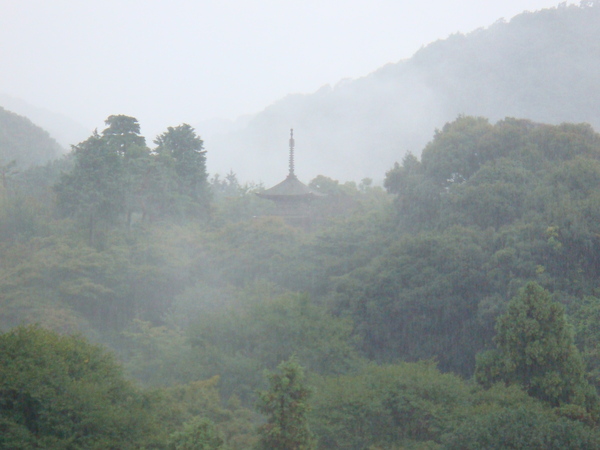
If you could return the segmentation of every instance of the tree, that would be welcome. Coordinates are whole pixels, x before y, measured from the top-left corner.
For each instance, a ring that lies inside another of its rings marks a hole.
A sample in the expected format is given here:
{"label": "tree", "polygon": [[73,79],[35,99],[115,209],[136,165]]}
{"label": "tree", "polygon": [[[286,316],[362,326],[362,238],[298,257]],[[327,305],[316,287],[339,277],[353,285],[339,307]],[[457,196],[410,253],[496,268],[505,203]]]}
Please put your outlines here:
{"label": "tree", "polygon": [[566,320],[563,306],[551,299],[550,293],[534,282],[530,282],[509,302],[507,312],[498,319],[496,327],[498,335],[494,338],[498,350],[479,355],[476,368],[476,378],[480,384],[489,385],[498,381],[503,381],[508,384],[519,384],[532,396],[542,400],[555,407],[571,404],[583,406],[590,412],[596,412],[598,400],[597,395],[585,379],[585,369],[582,358],[574,344],[573,334]]}
{"label": "tree", "polygon": [[123,181],[124,165],[119,152],[108,146],[102,137],[95,132],[89,139],[73,147],[73,152],[75,163],[73,170],[69,173],[63,174],[54,188],[57,194],[57,204],[60,211],[67,216],[72,216],[86,220],[89,234],[89,241],[92,246],[95,242],[98,224],[102,222],[109,223],[114,222],[118,215],[124,211],[125,205],[125,185]]}
{"label": "tree", "polygon": [[224,441],[216,428],[214,423],[209,419],[204,417],[194,417],[193,419],[185,423],[182,430],[172,433],[169,440],[169,448],[176,450],[216,450],[224,448]]}
{"label": "tree", "polygon": [[429,178],[425,176],[423,166],[411,152],[404,157],[401,165],[396,162],[393,168],[387,172],[384,182],[384,186],[388,193],[397,195],[394,201],[400,223],[406,228],[421,229],[429,222],[437,221],[439,214],[441,188]]}
{"label": "tree", "polygon": [[[335,377],[330,376],[316,380],[319,395],[315,398],[313,411],[311,415],[311,426],[319,440],[319,448],[362,449],[436,448],[434,442],[439,442],[442,435],[460,416],[457,410],[467,407],[473,397],[466,383],[458,376],[451,374],[442,374],[431,360],[422,362],[380,366],[371,364],[354,373]],[[434,445],[419,447],[417,443]]]}
{"label": "tree", "polygon": [[538,411],[521,407],[512,409],[506,408],[499,411],[493,411],[486,414],[471,417],[444,437],[444,449],[468,450],[473,449],[530,449],[535,448],[542,449],[585,449],[596,448],[600,447],[600,436],[596,430],[581,423],[570,420],[564,417],[559,417],[546,411]]}
{"label": "tree", "polygon": [[[254,367],[262,367],[272,370],[282,361],[296,354],[296,361],[312,372],[322,374],[346,373],[361,362],[353,345],[352,324],[349,320],[334,316],[324,307],[313,302],[307,295],[295,294],[275,296],[276,292],[266,293],[267,285],[260,289],[260,283],[237,292],[228,299],[215,297],[219,292],[204,284],[189,293],[195,307],[196,324],[189,328],[187,333],[194,352],[193,358],[203,378],[220,374],[222,391],[226,397],[234,393],[244,401],[254,397],[256,389],[263,384]],[[170,370],[170,366],[165,366],[162,371],[150,369],[151,377],[165,378],[164,372]],[[219,308],[215,307],[216,302],[230,303]],[[181,345],[176,351],[182,351]]]}
{"label": "tree", "polygon": [[483,234],[475,230],[457,228],[438,233],[424,232],[414,236],[406,234],[382,249],[379,257],[372,257],[371,261],[345,275],[335,278],[335,294],[332,304],[334,314],[350,316],[355,324],[355,332],[362,337],[361,347],[366,357],[379,362],[391,363],[400,360],[416,361],[436,357],[442,369],[470,375],[474,364],[474,356],[492,336],[473,319],[482,296],[489,292],[483,267],[488,257]]}
{"label": "tree", "polygon": [[490,159],[492,147],[489,145],[494,142],[489,139],[493,127],[487,119],[480,117],[460,116],[453,122],[447,123],[441,131],[436,131],[434,138],[423,150],[421,160],[425,173],[434,180],[440,187],[446,187],[466,181],[476,172],[483,163]]}
{"label": "tree", "polygon": [[110,115],[104,123],[108,126],[102,133],[102,140],[109,149],[122,157],[122,163],[123,167],[122,180],[124,195],[124,208],[127,216],[126,220],[127,226],[131,225],[133,212],[141,212],[144,216],[148,195],[148,186],[152,175],[150,153],[144,137],[140,135],[140,126],[136,118],[124,115]]}
{"label": "tree", "polygon": [[260,402],[258,406],[259,411],[267,416],[267,423],[259,428],[260,439],[257,448],[267,450],[302,450],[315,448],[312,434],[308,426],[307,416],[310,409],[309,403],[310,391],[305,384],[303,369],[293,357],[287,361],[282,362],[278,367],[278,373],[268,373],[269,390],[260,393]]}
{"label": "tree", "polygon": [[147,187],[152,171],[149,149],[145,146],[145,138],[139,135],[140,127],[136,118],[123,115],[110,115],[105,122],[107,126],[101,135],[96,132],[85,141],[73,147],[74,167],[70,173],[62,175],[55,187],[59,208],[64,215],[86,219],[88,225],[90,245],[95,243],[98,225],[102,222],[113,223],[117,217],[126,212],[126,223],[130,225],[133,211],[145,212],[145,202],[149,196]]}
{"label": "tree", "polygon": [[124,378],[121,370],[112,356],[99,347],[88,343],[80,337],[64,336],[36,326],[16,328],[0,336],[0,448],[140,448],[154,433],[155,426],[146,397]]}
{"label": "tree", "polygon": [[168,127],[167,131],[156,138],[154,142],[157,146],[154,152],[160,156],[164,164],[173,168],[177,177],[180,195],[187,197],[204,209],[208,207],[209,190],[208,181],[208,174],[206,168],[206,152],[203,147],[203,140],[195,132],[194,128],[187,124],[183,124],[176,127]]}
{"label": "tree", "polygon": [[126,155],[137,148],[146,148],[145,137],[139,135],[140,131],[140,126],[136,118],[124,115],[110,115],[105,121],[107,128],[101,133],[107,145],[114,149],[122,155]]}

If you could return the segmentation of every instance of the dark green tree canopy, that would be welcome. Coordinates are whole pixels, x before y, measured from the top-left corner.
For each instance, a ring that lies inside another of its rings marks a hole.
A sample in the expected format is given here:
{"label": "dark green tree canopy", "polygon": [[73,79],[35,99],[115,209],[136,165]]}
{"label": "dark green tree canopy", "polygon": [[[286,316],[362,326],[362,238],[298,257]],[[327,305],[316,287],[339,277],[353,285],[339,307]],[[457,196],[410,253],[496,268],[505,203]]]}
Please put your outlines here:
{"label": "dark green tree canopy", "polygon": [[107,146],[104,138],[96,133],[85,141],[73,147],[73,152],[75,163],[72,171],[62,175],[55,187],[57,195],[57,206],[64,215],[77,217],[84,220],[89,228],[90,242],[94,241],[95,231],[99,222],[113,223],[118,215],[124,212],[125,200],[124,167],[121,155],[111,147]]}
{"label": "dark green tree canopy", "polygon": [[59,209],[63,215],[78,218],[89,230],[90,243],[95,244],[100,225],[114,224],[118,218],[129,227],[132,223],[134,214],[138,214],[142,221],[149,221],[156,217],[172,216],[187,217],[204,217],[208,215],[210,193],[206,168],[206,153],[203,149],[203,142],[195,133],[194,129],[186,124],[174,128],[169,126],[168,131],[157,138],[158,147],[153,154],[146,146],[144,137],[139,135],[140,127],[136,118],[123,115],[110,115],[106,121],[107,127],[101,135],[95,132],[91,137],[73,148],[74,167],[70,173],[63,174],[55,186]]}
{"label": "dark green tree canopy", "polygon": [[136,118],[124,115],[110,115],[105,122],[107,128],[103,130],[102,135],[107,145],[113,148],[121,154],[125,154],[134,147],[145,147],[146,145],[144,136],[140,136],[140,126]]}
{"label": "dark green tree canopy", "polygon": [[196,135],[194,128],[187,124],[183,124],[176,127],[168,127],[166,132],[156,137],[154,142],[157,146],[155,150],[158,154],[169,155],[176,159],[180,159],[187,153],[200,154],[204,154],[203,141],[200,137]]}
{"label": "dark green tree canopy", "polygon": [[180,195],[187,196],[206,209],[209,195],[208,174],[206,168],[206,152],[203,147],[203,140],[195,132],[194,128],[187,124],[183,124],[176,127],[168,127],[167,131],[156,138],[154,142],[157,146],[155,151],[166,165],[173,168],[177,176]]}
{"label": "dark green tree canopy", "polygon": [[446,436],[443,448],[448,450],[517,449],[527,450],[533,449],[560,450],[564,449],[583,450],[600,447],[600,438],[596,432],[580,423],[547,413],[521,407],[513,409],[505,409],[477,416],[465,422],[450,434]]}
{"label": "dark green tree canopy", "polygon": [[503,381],[507,383],[516,383],[524,387],[529,394],[554,406],[573,404],[584,406],[594,414],[598,413],[598,399],[594,389],[586,381],[584,363],[574,343],[573,333],[566,319],[564,307],[551,299],[550,293],[532,281],[524,287],[517,296],[509,302],[507,312],[497,320],[496,353],[489,353],[479,358],[476,370],[476,377],[481,384],[488,385],[496,381]]}
{"label": "dark green tree canopy", "polygon": [[203,417],[195,417],[184,424],[183,429],[172,434],[169,438],[169,448],[176,450],[218,450],[224,448],[224,441],[214,424],[210,419]]}
{"label": "dark green tree canopy", "polygon": [[34,326],[16,328],[0,336],[0,448],[137,448],[144,440],[144,435],[151,435],[152,419],[145,411],[144,398],[123,376],[113,357],[99,347],[88,343],[80,337],[65,336]]}

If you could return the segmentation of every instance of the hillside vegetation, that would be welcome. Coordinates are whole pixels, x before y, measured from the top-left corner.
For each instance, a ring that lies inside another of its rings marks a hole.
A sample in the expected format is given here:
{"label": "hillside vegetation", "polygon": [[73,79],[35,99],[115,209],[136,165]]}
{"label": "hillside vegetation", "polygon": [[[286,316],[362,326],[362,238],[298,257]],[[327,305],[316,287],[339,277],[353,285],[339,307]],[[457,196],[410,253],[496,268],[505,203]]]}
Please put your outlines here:
{"label": "hillside vegetation", "polygon": [[[12,174],[0,202],[0,351],[0,445],[16,448],[36,446],[187,448],[202,443],[205,448],[504,448],[596,448],[599,444],[600,335],[596,326],[600,315],[600,135],[588,124],[549,125],[509,117],[494,123],[483,117],[461,116],[440,128],[418,157],[407,154],[385,172],[385,191],[365,180],[359,184],[319,176],[309,184],[329,195],[314,206],[321,220],[311,230],[297,229],[270,215],[271,205],[254,194],[262,187],[240,184],[235,174],[209,179],[204,162],[212,155],[190,125],[171,126],[148,147],[135,118],[118,115],[107,118],[106,129],[75,146],[62,175],[52,165]],[[336,203],[349,207],[331,212]]]}
{"label": "hillside vegetation", "polygon": [[49,134],[26,118],[6,110],[0,106],[0,169],[10,163],[14,161],[18,169],[28,168],[35,165],[41,165],[58,157],[63,151],[57,142],[51,138]]}

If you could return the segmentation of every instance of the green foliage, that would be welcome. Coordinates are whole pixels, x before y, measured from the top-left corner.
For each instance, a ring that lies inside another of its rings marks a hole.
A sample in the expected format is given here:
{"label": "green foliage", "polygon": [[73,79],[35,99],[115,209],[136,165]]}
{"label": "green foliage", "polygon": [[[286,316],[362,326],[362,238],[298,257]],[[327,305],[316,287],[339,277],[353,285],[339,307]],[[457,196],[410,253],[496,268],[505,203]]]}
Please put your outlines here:
{"label": "green foliage", "polygon": [[547,412],[534,411],[520,407],[515,409],[504,409],[480,416],[474,416],[445,437],[442,448],[462,450],[474,449],[531,449],[535,448],[544,449],[590,449],[600,447],[600,436],[597,431],[587,427],[581,423],[558,417]]}
{"label": "green foliage", "polygon": [[525,202],[531,174],[519,164],[505,158],[500,158],[483,164],[467,183],[456,186],[453,190],[451,199],[444,203],[443,215],[451,222],[457,221],[478,226],[484,229],[488,227],[498,228],[514,221],[521,217],[525,211]]}
{"label": "green foliage", "polygon": [[[460,117],[440,130],[423,152],[421,161],[410,155],[386,174],[385,186],[395,197],[397,239],[394,245],[360,269],[341,278],[337,284],[334,309],[351,313],[359,331],[367,336],[365,351],[375,350],[370,356],[386,361],[385,350],[394,349],[393,355],[411,358],[438,357],[442,368],[461,371],[467,376],[472,370],[475,353],[489,346],[491,325],[520,287],[532,279],[550,288],[558,295],[581,298],[585,295],[594,295],[600,273],[599,191],[600,136],[587,125],[566,124],[555,126],[508,118],[493,125],[483,118]],[[458,225],[462,227],[461,234],[472,237],[478,248],[475,254],[463,241],[454,249],[449,245]],[[438,295],[442,300],[437,308],[404,323],[412,310],[421,311]],[[455,272],[444,263],[462,254],[467,263]],[[458,313],[455,318],[442,315],[443,308],[452,305],[455,299],[465,306],[451,308]],[[411,242],[425,242],[433,239],[435,251],[420,243],[418,253],[410,250]],[[411,334],[420,316],[431,330],[423,328]],[[445,360],[455,348],[461,348],[460,354]],[[452,348],[442,348],[438,342],[453,342]],[[407,309],[407,299],[412,297],[411,308]]]}
{"label": "green foliage", "polygon": [[259,387],[261,381],[258,377],[260,367],[274,368],[282,361],[296,355],[299,362],[311,370],[320,373],[345,373],[360,362],[351,337],[352,325],[348,320],[337,318],[329,313],[324,307],[314,304],[307,295],[291,294],[283,296],[254,300],[247,297],[243,298],[248,304],[233,304],[229,308],[203,313],[189,331],[190,341],[194,349],[194,356],[202,377],[221,375],[224,395],[235,393],[247,402],[253,390]]}
{"label": "green foliage", "polygon": [[78,337],[62,336],[35,326],[16,328],[0,336],[0,436],[1,447],[22,448],[28,447],[47,448],[136,448],[152,437],[153,420],[147,409],[147,399],[124,378],[113,358],[99,347],[90,344]]}
{"label": "green foliage", "polygon": [[426,175],[431,178],[441,187],[448,187],[454,184],[460,184],[468,179],[479,170],[480,166],[491,157],[491,150],[488,144],[488,137],[493,128],[486,119],[467,116],[460,116],[456,121],[446,124],[441,131],[437,131],[432,142],[423,150],[422,162]]}
{"label": "green foliage", "polygon": [[259,411],[267,416],[267,422],[259,428],[259,441],[256,448],[267,450],[299,450],[315,448],[313,437],[308,425],[307,415],[310,411],[309,396],[311,391],[306,387],[303,369],[293,357],[287,361],[282,362],[277,368],[277,373],[268,373],[269,390],[260,393]]}
{"label": "green foliage", "polygon": [[358,193],[356,184],[352,182],[347,182],[341,185],[338,181],[323,175],[319,175],[312,180],[311,180],[308,186],[316,191],[331,196],[350,195],[355,195]]}
{"label": "green foliage", "polygon": [[314,225],[318,228],[330,227],[334,223],[338,223],[345,219],[358,215],[363,215],[367,210],[371,211],[388,200],[383,190],[379,187],[372,186],[372,180],[368,178],[363,179],[359,185],[354,182],[346,182],[342,184],[338,181],[322,175],[318,175],[307,185],[315,191],[324,195],[314,199],[311,203],[311,212]]}
{"label": "green foliage", "polygon": [[[513,446],[595,445],[596,397],[575,344],[598,382],[598,280],[600,276],[600,138],[588,125],[543,125],[511,118],[492,124],[483,118],[461,117],[438,131],[419,159],[409,154],[386,174],[386,194],[365,179],[360,186],[319,176],[310,185],[330,194],[314,211],[329,217],[311,231],[294,228],[270,216],[264,201],[254,194],[261,186],[240,184],[234,173],[207,183],[203,142],[188,125],[171,128],[157,138],[155,152],[148,149],[134,117],[110,116],[105,130],[80,144],[63,163],[17,174],[1,164],[7,187],[0,192],[0,327],[36,322],[62,332],[80,331],[117,349],[127,372],[153,390],[143,395],[133,388],[134,409],[122,426],[138,419],[153,430],[122,444],[161,448],[194,442],[234,449],[281,446],[292,437],[272,417],[256,436],[257,414],[246,408],[265,384],[260,372],[296,355],[270,376],[271,390],[263,392],[263,413],[273,409],[274,398],[290,398],[290,374],[303,364],[317,390],[310,413],[304,396],[297,417],[309,421],[319,448],[441,448],[498,446],[503,433]],[[1,446],[12,448],[41,446],[22,412],[9,417],[0,413]],[[89,387],[90,395],[77,404],[95,426],[108,428],[112,412],[93,403],[112,400]],[[51,350],[43,363],[55,392],[72,388],[58,357]],[[52,196],[45,190],[71,162],[74,170],[59,179],[55,192],[63,218],[57,220]],[[40,406],[31,399],[7,397],[24,411]],[[475,366],[483,389],[443,370],[471,378]],[[58,407],[80,397],[63,398],[48,389],[48,396]],[[498,320],[497,349],[474,355],[493,345],[493,324]],[[577,334],[574,339],[559,302],[564,305]],[[302,425],[296,435],[314,445]],[[57,429],[67,429],[68,413]],[[47,438],[46,448],[62,436]],[[3,365],[0,374],[17,369]],[[541,286],[553,291],[554,302]],[[86,226],[89,237],[78,234]]]}
{"label": "green foliage", "polygon": [[104,341],[115,345],[120,339],[111,333],[124,330],[134,318],[160,324],[177,294],[183,291],[189,282],[190,248],[189,241],[196,235],[180,227],[169,229],[152,229],[126,240],[123,235],[112,233],[108,235],[106,248],[101,250],[89,246],[70,233],[66,236],[52,236],[33,239],[17,246],[9,247],[3,253],[3,263],[0,267],[0,307],[4,313],[0,317],[0,326],[5,328],[24,323],[41,322],[47,327],[65,332],[81,331],[90,336],[98,332],[104,335]]}
{"label": "green foliage", "polygon": [[252,220],[228,224],[217,230],[206,243],[211,256],[211,262],[209,266],[199,269],[211,272],[213,279],[224,280],[238,287],[263,279],[282,282],[291,269],[290,262],[297,245],[304,237],[299,231],[285,224],[281,218],[269,217],[263,217]]}
{"label": "green foliage", "polygon": [[334,312],[350,315],[356,325],[355,332],[362,338],[364,354],[370,359],[383,362],[394,362],[400,359],[417,360],[438,357],[441,368],[467,372],[474,362],[474,354],[491,336],[475,319],[479,301],[486,292],[485,286],[486,274],[484,266],[487,252],[484,235],[474,230],[455,228],[439,234],[430,233],[413,236],[404,236],[384,250],[382,255],[374,259],[368,264],[335,281],[336,293],[333,304]]}
{"label": "green foliage", "polygon": [[[4,326],[13,326],[21,322],[41,322],[52,329],[61,329],[60,310],[71,309],[70,314],[80,326],[76,326],[68,319],[66,331],[80,330],[91,334],[89,323],[93,324],[96,329],[105,331],[122,328],[135,314],[135,309],[128,279],[127,258],[115,248],[105,251],[100,251],[76,241],[52,237],[34,239],[20,251],[24,252],[16,256],[13,264],[6,263],[0,271],[4,276],[0,280],[0,290],[3,294],[0,303],[7,314],[2,322]],[[48,309],[54,309],[57,314],[49,313]],[[59,319],[58,323],[52,323],[52,318]]]}
{"label": "green foliage", "polygon": [[178,194],[189,201],[194,208],[199,209],[194,215],[207,214],[209,197],[208,176],[206,169],[206,153],[204,149],[202,139],[196,135],[194,128],[186,123],[176,127],[168,127],[167,131],[156,138],[154,142],[157,146],[155,150],[162,164],[173,169],[177,179]]}
{"label": "green foliage", "polygon": [[90,244],[95,245],[97,237],[97,229],[100,224],[112,224],[125,209],[125,186],[123,180],[124,166],[118,151],[106,145],[104,139],[95,134],[74,148],[75,164],[72,172],[63,175],[55,186],[58,208],[66,216],[74,216],[85,222],[88,230]]}
{"label": "green foliage", "polygon": [[591,414],[597,414],[598,402],[597,394],[588,384],[585,378],[585,368],[581,357],[574,344],[572,331],[567,323],[562,305],[552,301],[548,292],[535,283],[529,283],[508,305],[508,310],[497,322],[497,335],[494,339],[498,348],[497,353],[488,353],[477,361],[476,378],[484,386],[499,381],[519,384],[531,395],[556,407],[568,404],[583,405]]}
{"label": "green foliage", "polygon": [[575,343],[580,350],[588,369],[588,375],[596,388],[600,388],[600,299],[596,297],[586,296],[582,300],[575,302],[570,308],[570,319],[574,325],[575,333]]}
{"label": "green foliage", "polygon": [[268,216],[274,208],[273,202],[260,198],[256,194],[265,189],[261,184],[248,183],[240,184],[235,173],[231,170],[222,180],[218,173],[212,177],[210,181],[211,196],[213,200],[212,206],[214,210],[211,215],[211,223],[217,226],[221,226],[227,223],[232,223],[250,220],[257,217],[264,216]]}
{"label": "green foliage", "polygon": [[[385,186],[389,192],[397,195],[396,204],[402,226],[411,229],[446,227],[453,224],[500,227],[526,217],[531,210],[539,211],[547,219],[553,220],[551,202],[555,202],[565,180],[571,180],[562,192],[577,192],[575,181],[579,179],[579,186],[587,186],[580,191],[587,197],[597,175],[597,160],[600,156],[600,136],[588,126],[566,124],[555,126],[536,124],[529,121],[508,118],[492,126],[486,119],[461,116],[454,121],[445,125],[423,151],[421,163],[412,155],[407,155],[401,165],[397,165],[386,174]],[[549,175],[559,167],[573,175],[558,177]]]}
{"label": "green foliage", "polygon": [[255,431],[257,414],[251,410],[243,407],[237,398],[233,397],[224,405],[218,387],[220,377],[213,377],[206,380],[195,381],[185,384],[173,384],[168,387],[153,391],[150,394],[156,419],[161,425],[157,431],[160,435],[154,440],[158,443],[170,441],[183,442],[189,441],[199,434],[204,436],[204,443],[211,442],[215,445],[220,441],[230,450],[241,450],[251,448],[256,440]]}
{"label": "green foliage", "polygon": [[318,441],[318,448],[364,449],[369,448],[428,448],[511,448],[511,442],[525,442],[530,444],[519,448],[547,448],[533,445],[536,442],[559,442],[563,444],[572,438],[576,444],[597,442],[598,435],[594,428],[565,417],[559,417],[545,404],[529,396],[517,386],[495,385],[485,391],[454,375],[441,373],[433,362],[424,362],[382,366],[370,365],[354,374],[321,378],[314,381],[315,393],[310,422]]}
{"label": "green foliage", "polygon": [[163,326],[153,326],[150,322],[134,319],[132,324],[123,334],[126,341],[120,346],[125,363],[125,367],[133,377],[146,385],[153,386],[167,386],[180,382],[184,379],[194,377],[190,373],[190,368],[187,362],[193,357],[190,346],[181,331]]}
{"label": "green foliage", "polygon": [[183,430],[173,433],[169,439],[169,448],[176,450],[216,450],[224,448],[224,442],[213,422],[210,419],[197,417],[184,424]]}
{"label": "green foliage", "polygon": [[168,131],[157,137],[155,142],[158,146],[152,154],[146,146],[144,137],[139,135],[140,127],[136,118],[122,115],[111,115],[106,121],[107,127],[100,136],[96,133],[87,140],[74,147],[74,167],[70,173],[63,174],[55,186],[59,210],[66,216],[73,216],[85,221],[91,245],[95,245],[98,225],[113,225],[120,217],[130,227],[134,221],[134,214],[138,215],[137,220],[150,221],[167,216],[176,217],[205,217],[208,213],[210,195],[207,182],[206,157],[202,141],[195,133],[194,129],[186,124],[174,128],[169,126]]}
{"label": "green foliage", "polygon": [[439,218],[440,198],[440,188],[429,179],[425,177],[422,163],[417,160],[415,156],[410,153],[403,158],[401,167],[397,162],[392,169],[385,174],[384,186],[388,192],[397,196],[394,202],[398,215],[404,227],[411,228],[417,225],[421,227],[434,222]]}
{"label": "green foliage", "polygon": [[413,364],[405,363],[399,365],[378,367],[373,365],[356,374],[325,378],[316,384],[314,408],[311,418],[311,426],[318,437],[319,448],[339,448],[350,449],[379,448],[413,448],[417,443],[438,442],[443,432],[449,429],[455,417],[455,410],[468,400],[470,393],[465,383],[455,375],[441,374],[432,361]]}
{"label": "green foliage", "polygon": [[111,115],[106,119],[105,123],[108,127],[102,133],[104,140],[108,146],[120,154],[130,156],[129,154],[139,148],[146,148],[145,137],[139,135],[140,131],[140,126],[136,118],[123,115]]}

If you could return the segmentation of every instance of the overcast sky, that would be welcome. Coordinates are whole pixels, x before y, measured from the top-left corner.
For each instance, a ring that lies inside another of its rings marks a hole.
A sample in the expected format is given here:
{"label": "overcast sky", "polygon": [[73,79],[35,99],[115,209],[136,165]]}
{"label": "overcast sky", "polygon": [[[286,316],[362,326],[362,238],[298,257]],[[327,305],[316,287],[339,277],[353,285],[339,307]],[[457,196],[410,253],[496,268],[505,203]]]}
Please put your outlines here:
{"label": "overcast sky", "polygon": [[487,26],[502,18],[507,20],[522,12],[557,6],[557,0],[433,0],[420,2],[397,0],[166,0],[0,0],[0,92],[73,118],[91,129],[103,127],[103,121],[109,114],[127,114],[138,118],[149,141],[169,126],[215,118],[234,119],[241,115],[257,112],[289,93],[311,93],[326,84],[334,85],[342,79],[364,76],[387,63],[409,58],[422,46],[456,32],[468,32]]}

